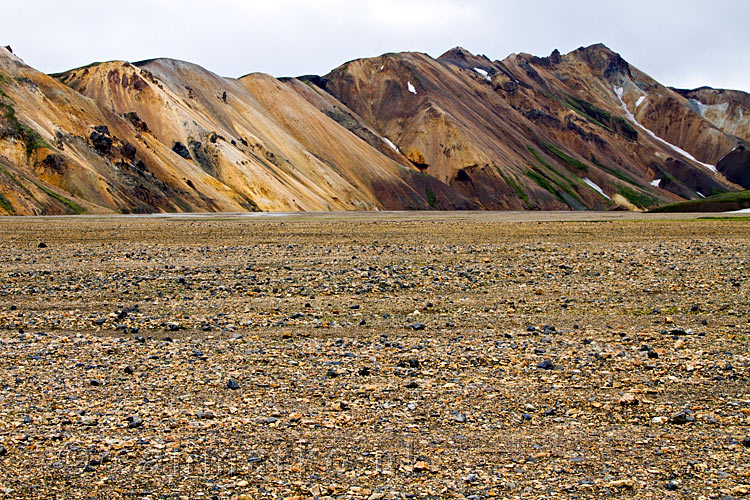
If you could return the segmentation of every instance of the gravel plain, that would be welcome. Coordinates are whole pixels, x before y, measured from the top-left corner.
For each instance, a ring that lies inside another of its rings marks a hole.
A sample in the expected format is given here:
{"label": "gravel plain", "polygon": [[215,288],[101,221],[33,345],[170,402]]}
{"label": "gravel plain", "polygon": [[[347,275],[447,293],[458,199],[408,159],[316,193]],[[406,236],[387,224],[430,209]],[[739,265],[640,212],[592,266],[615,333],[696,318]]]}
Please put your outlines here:
{"label": "gravel plain", "polygon": [[407,498],[739,498],[750,494],[750,219],[588,213],[582,214],[337,214],[277,217],[208,216],[154,217],[13,218],[0,220],[0,498],[402,499]]}

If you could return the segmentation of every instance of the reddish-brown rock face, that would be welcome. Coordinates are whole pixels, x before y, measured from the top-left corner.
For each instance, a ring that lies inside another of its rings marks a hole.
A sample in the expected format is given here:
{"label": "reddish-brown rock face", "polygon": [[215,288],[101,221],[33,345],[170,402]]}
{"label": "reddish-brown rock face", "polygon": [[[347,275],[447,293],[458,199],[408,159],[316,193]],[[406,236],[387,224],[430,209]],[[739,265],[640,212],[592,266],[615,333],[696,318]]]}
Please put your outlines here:
{"label": "reddish-brown rock face", "polygon": [[742,141],[750,141],[750,98],[744,92],[707,89],[680,91],[664,87],[600,44],[563,55],[556,51],[546,59],[518,53],[498,62],[455,48],[437,59],[418,53],[392,54],[349,62],[327,75],[278,80],[262,73],[228,80],[190,63],[161,59],[138,63],[116,62],[96,64],[50,77],[32,69],[5,48],[0,49],[0,214],[192,211],[289,211],[411,209],[632,209],[739,188],[747,177],[746,155],[736,153],[725,159]]}

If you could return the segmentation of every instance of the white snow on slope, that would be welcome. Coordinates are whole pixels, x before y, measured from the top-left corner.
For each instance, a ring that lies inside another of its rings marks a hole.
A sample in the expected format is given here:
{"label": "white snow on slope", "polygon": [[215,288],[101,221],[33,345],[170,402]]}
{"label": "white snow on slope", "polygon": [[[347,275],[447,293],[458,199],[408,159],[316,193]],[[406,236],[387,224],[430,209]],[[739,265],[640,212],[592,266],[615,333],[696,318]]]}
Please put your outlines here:
{"label": "white snow on slope", "polygon": [[474,72],[475,71],[484,77],[487,81],[491,82],[492,80],[488,72],[480,68],[474,68]]}
{"label": "white snow on slope", "polygon": [[704,104],[700,101],[696,99],[690,99],[695,105],[698,111],[698,112],[701,116],[705,116],[706,111],[708,108],[708,106]]}
{"label": "white snow on slope", "polygon": [[660,183],[662,182],[662,179],[656,179],[652,181],[651,181],[650,185],[656,187],[660,187]]}
{"label": "white snow on slope", "polygon": [[684,150],[674,145],[659,137],[653,132],[642,125],[637,121],[635,117],[629,110],[623,99],[624,88],[620,87],[614,87],[614,90],[619,99],[629,121],[641,129],[656,140],[667,146],[684,157],[707,168],[713,172],[718,172],[715,166],[701,162]]}
{"label": "white snow on slope", "polygon": [[636,109],[640,107],[640,105],[644,102],[647,97],[646,95],[639,97],[635,103],[635,105]]}
{"label": "white snow on slope", "polygon": [[746,213],[750,213],[750,208],[744,208],[746,209],[736,210],[738,211],[724,212],[727,213],[737,214]]}
{"label": "white snow on slope", "polygon": [[406,83],[407,84],[409,92],[410,92],[416,95],[417,93],[416,89],[412,84],[410,81]]}
{"label": "white snow on slope", "polygon": [[392,149],[396,152],[399,153],[401,153],[398,147],[391,141],[387,138],[383,137],[380,138]]}
{"label": "white snow on slope", "polygon": [[599,193],[602,196],[611,201],[611,198],[602,190],[600,186],[599,186],[588,178],[583,178],[582,180],[593,189]]}

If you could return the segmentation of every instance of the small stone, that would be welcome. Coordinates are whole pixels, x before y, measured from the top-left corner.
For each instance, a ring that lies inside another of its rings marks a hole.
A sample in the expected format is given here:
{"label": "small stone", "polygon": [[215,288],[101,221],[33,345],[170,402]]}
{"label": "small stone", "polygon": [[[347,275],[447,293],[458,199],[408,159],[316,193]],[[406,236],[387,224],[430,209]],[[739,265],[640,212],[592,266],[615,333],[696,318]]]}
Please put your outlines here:
{"label": "small stone", "polygon": [[196,413],[196,417],[199,419],[212,419],[214,418],[214,414],[210,411],[198,410]]}
{"label": "small stone", "polygon": [[411,389],[415,389],[419,387],[418,383],[416,381],[412,381],[405,385],[406,388]]}
{"label": "small stone", "polygon": [[478,481],[478,477],[476,474],[472,473],[465,478],[465,481],[468,483],[473,483]]}
{"label": "small stone", "polygon": [[231,378],[227,380],[226,385],[228,389],[234,390],[239,389],[240,386],[237,380]]}
{"label": "small stone", "polygon": [[545,370],[553,370],[554,368],[554,364],[549,360],[545,360],[537,364],[537,368]]}
{"label": "small stone", "polygon": [[420,323],[414,323],[411,327],[413,330],[418,331],[424,330],[426,327],[424,324]]}
{"label": "small stone", "polygon": [[140,417],[136,416],[131,416],[126,419],[128,423],[127,427],[132,429],[135,428],[141,427],[143,425],[143,421]]}
{"label": "small stone", "polygon": [[102,383],[100,380],[96,379],[93,379],[89,382],[91,386],[97,387],[102,385]]}
{"label": "small stone", "polygon": [[451,411],[452,418],[455,422],[459,423],[463,423],[467,422],[467,418],[465,414],[462,413],[457,411],[453,411],[452,413]]}
{"label": "small stone", "polygon": [[37,248],[42,249],[47,248],[47,244],[43,242],[40,242],[37,246]]}
{"label": "small stone", "polygon": [[675,491],[679,489],[679,485],[674,481],[669,481],[666,486],[666,489],[670,491]]}
{"label": "small stone", "polygon": [[622,480],[611,481],[608,485],[609,487],[614,488],[632,490],[635,485],[634,481],[630,479],[624,479]]}
{"label": "small stone", "polygon": [[631,406],[636,405],[640,402],[639,401],[635,395],[631,393],[625,393],[624,395],[620,397],[619,402],[620,405],[625,406]]}
{"label": "small stone", "polygon": [[669,420],[670,423],[677,425],[681,425],[686,424],[690,422],[694,422],[695,418],[690,410],[683,410],[673,415]]}
{"label": "small stone", "polygon": [[7,454],[7,450],[4,445],[0,445],[0,457],[8,455]]}
{"label": "small stone", "polygon": [[127,374],[132,374],[134,371],[132,367],[130,366],[126,366],[123,370],[124,373]]}
{"label": "small stone", "polygon": [[371,371],[369,367],[363,367],[358,370],[358,375],[363,376],[369,376],[371,375]]}
{"label": "small stone", "polygon": [[745,447],[750,448],[750,436],[746,437],[742,440],[742,445]]}

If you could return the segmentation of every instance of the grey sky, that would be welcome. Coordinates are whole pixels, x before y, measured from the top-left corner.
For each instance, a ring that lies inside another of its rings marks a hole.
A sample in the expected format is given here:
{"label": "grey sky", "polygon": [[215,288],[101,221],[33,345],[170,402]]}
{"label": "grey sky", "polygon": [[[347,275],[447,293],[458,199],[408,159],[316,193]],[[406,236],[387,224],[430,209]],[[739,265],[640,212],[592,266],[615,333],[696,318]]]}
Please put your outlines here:
{"label": "grey sky", "polygon": [[614,2],[606,0],[497,0],[382,0],[374,1],[318,0],[136,0],[112,2],[104,0],[23,0],[3,3],[0,20],[0,43],[9,45],[29,64],[44,72],[56,72],[98,61],[120,59],[133,61],[157,57],[170,57],[194,62],[226,77],[259,71],[278,76],[293,76],[311,73],[324,74],[347,60],[390,52],[416,50],[436,56],[457,45],[497,60],[517,51],[547,56],[555,47],[564,53],[583,45],[602,42],[621,54],[626,60],[666,85],[690,88],[705,85],[750,91],[750,29],[746,28],[750,12],[749,0],[635,0]]}

